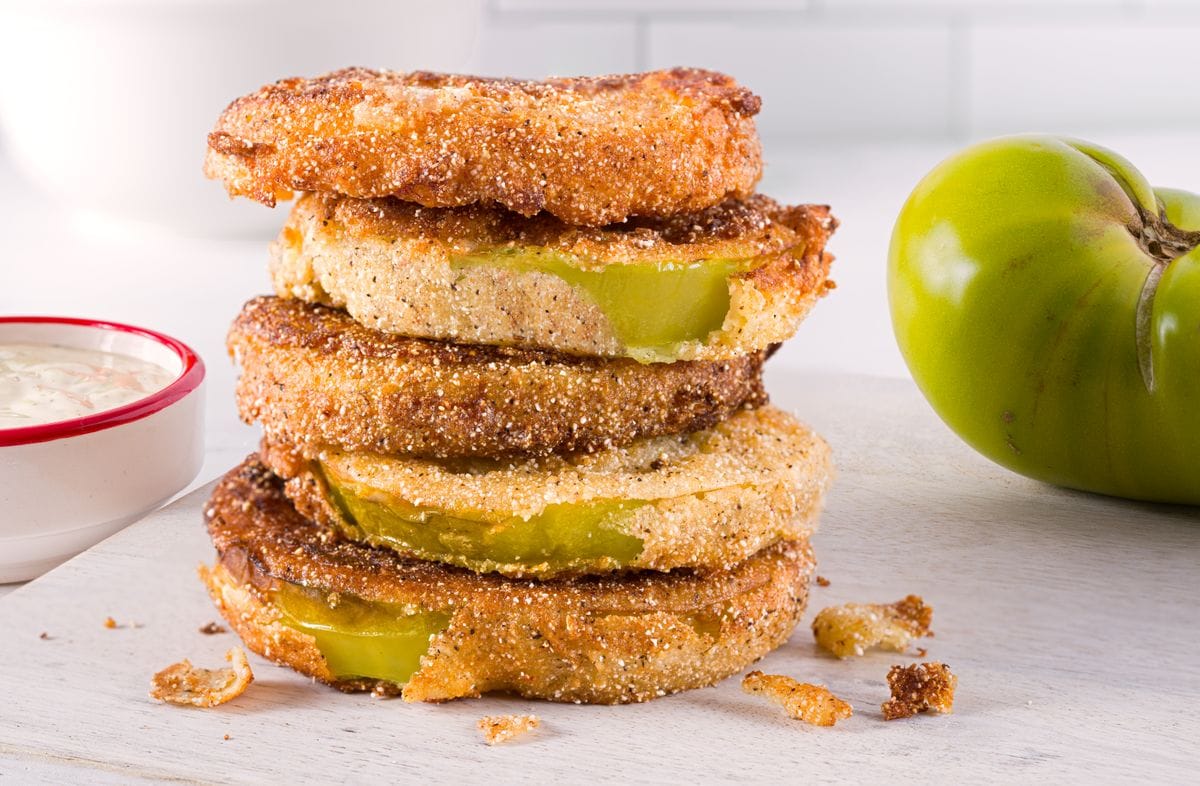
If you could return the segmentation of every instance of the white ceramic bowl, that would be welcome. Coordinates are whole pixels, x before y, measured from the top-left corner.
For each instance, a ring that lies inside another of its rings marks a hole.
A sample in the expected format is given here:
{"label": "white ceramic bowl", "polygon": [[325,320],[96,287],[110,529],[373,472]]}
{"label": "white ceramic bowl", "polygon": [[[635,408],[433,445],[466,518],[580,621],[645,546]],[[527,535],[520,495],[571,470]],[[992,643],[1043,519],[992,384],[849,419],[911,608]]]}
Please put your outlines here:
{"label": "white ceramic bowl", "polygon": [[147,330],[114,323],[54,317],[0,317],[0,342],[45,343],[124,354],[152,362],[177,373],[169,386],[138,401],[85,417],[28,427],[0,429],[0,583],[30,580],[157,508],[194,479],[203,463],[204,406],[203,395],[204,364],[194,351],[175,339]]}

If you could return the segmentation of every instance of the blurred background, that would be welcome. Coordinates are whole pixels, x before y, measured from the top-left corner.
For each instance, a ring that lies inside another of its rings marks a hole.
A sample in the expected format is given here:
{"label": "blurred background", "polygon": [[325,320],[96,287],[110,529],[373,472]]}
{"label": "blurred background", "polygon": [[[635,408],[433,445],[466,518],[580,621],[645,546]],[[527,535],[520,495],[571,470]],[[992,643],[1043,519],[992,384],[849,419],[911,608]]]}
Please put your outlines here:
{"label": "blurred background", "polygon": [[829,203],[843,223],[832,245],[838,286],[772,363],[777,368],[903,376],[907,373],[894,345],[887,313],[884,272],[891,223],[912,186],[940,159],[964,143],[1011,131],[1047,131],[1084,137],[1122,152],[1159,185],[1200,188],[1200,86],[1195,77],[1195,41],[1200,40],[1200,3],[1187,0],[484,0],[317,2],[310,0],[0,0],[0,213],[6,241],[0,254],[0,312],[85,315],[143,324],[178,336],[202,351],[210,366],[210,414],[219,433],[238,434],[230,392],[234,372],[221,349],[226,326],[246,298],[266,290],[266,244],[283,220],[283,210],[227,200],[221,187],[200,174],[206,132],[228,101],[269,81],[353,64],[402,69],[458,70],[525,77],[623,72],[678,65],[706,66],[729,72],[765,99],[759,122],[767,164],[762,190],[781,200]]}

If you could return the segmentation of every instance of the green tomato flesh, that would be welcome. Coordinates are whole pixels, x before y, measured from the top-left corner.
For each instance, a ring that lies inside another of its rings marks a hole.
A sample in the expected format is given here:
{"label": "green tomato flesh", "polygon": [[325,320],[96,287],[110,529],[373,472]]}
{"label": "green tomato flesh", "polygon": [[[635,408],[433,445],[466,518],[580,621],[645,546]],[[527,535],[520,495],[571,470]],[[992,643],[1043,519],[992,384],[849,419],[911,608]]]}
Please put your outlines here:
{"label": "green tomato flesh", "polygon": [[717,259],[664,264],[616,264],[593,270],[583,269],[558,253],[547,249],[515,247],[502,249],[483,254],[457,257],[451,260],[452,269],[461,269],[474,266],[501,267],[518,273],[541,273],[557,277],[585,293],[604,315],[629,356],[641,362],[672,362],[678,358],[681,344],[703,340],[722,327],[730,305],[730,278],[747,266],[742,261]]}
{"label": "green tomato flesh", "polygon": [[613,569],[629,565],[642,553],[643,541],[623,529],[634,511],[648,502],[637,500],[599,500],[581,504],[553,504],[526,520],[517,516],[497,517],[474,511],[448,511],[419,507],[386,492],[335,475],[327,467],[322,470],[331,497],[351,537],[412,553],[421,559],[444,562],[479,571],[493,570],[497,565],[515,565],[548,573],[604,568]]}
{"label": "green tomato flesh", "polygon": [[[271,601],[285,625],[312,636],[334,677],[345,680],[359,678],[385,680],[400,685],[405,684],[420,667],[420,660],[428,652],[432,639],[448,627],[452,616],[449,612],[407,608],[401,605],[367,600],[344,593],[338,594],[334,603],[326,592],[282,581],[272,592]],[[694,612],[679,614],[680,620],[700,636],[715,641],[721,634],[725,620],[731,618],[734,609],[732,602],[720,602]],[[613,612],[599,615],[598,619],[625,615]],[[562,653],[563,657],[571,657],[572,653]]]}
{"label": "green tomato flesh", "polygon": [[[990,459],[1029,477],[1077,489],[1142,500],[1200,504],[1200,253],[1194,249],[1200,238],[1200,197],[1182,191],[1154,190],[1131,164],[1111,152],[1076,140],[1023,135],[982,143],[949,158],[924,178],[904,205],[892,236],[889,264],[889,298],[897,341],[917,383],[938,414],[962,438]],[[1165,253],[1162,235],[1177,242]]]}
{"label": "green tomato flesh", "polygon": [[346,594],[339,595],[335,605],[331,605],[323,592],[284,582],[272,594],[271,603],[280,611],[282,623],[312,636],[336,679],[366,678],[387,680],[399,684],[405,683],[420,666],[420,659],[428,651],[431,639],[449,624],[450,614],[445,612],[409,609],[393,604],[371,602]]}

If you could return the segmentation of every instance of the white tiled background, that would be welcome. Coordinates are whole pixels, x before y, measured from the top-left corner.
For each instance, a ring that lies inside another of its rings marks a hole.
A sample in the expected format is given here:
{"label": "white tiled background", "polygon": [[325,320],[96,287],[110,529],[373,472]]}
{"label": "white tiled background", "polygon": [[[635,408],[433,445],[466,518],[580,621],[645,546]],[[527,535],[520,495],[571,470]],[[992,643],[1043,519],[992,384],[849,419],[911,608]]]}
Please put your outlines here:
{"label": "white tiled background", "polygon": [[480,32],[480,47],[474,67],[482,71],[521,76],[624,71],[675,65],[702,65],[733,73],[765,98],[760,127],[766,140],[889,140],[934,137],[961,139],[1038,127],[1094,130],[1195,129],[1200,125],[1200,81],[1196,77],[1197,42],[1200,38],[1200,2],[1193,0],[683,0],[490,0]]}

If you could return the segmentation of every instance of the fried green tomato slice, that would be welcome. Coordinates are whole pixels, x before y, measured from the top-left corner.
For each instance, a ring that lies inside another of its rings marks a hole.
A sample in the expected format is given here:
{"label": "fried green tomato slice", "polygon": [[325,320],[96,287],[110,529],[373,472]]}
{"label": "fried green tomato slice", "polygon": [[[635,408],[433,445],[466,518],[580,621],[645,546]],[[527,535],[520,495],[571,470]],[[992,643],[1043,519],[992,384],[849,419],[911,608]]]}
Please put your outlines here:
{"label": "fried green tomato slice", "polygon": [[826,206],[786,207],[762,195],[728,200],[705,210],[659,218],[636,218],[597,229],[570,225],[544,213],[531,217],[479,206],[434,210],[391,199],[362,200],[312,193],[299,199],[272,250],[271,272],[277,295],[343,308],[364,325],[387,332],[462,343],[530,347],[577,355],[632,358],[644,363],[726,359],[760,351],[791,336],[813,305],[832,286],[825,244],[837,225]]}
{"label": "fried green tomato slice", "polygon": [[248,302],[232,324],[226,344],[243,369],[237,384],[237,406],[246,422],[260,421],[269,439],[302,446],[310,453],[325,449],[434,457],[536,455],[594,450],[625,444],[639,438],[705,429],[743,408],[761,405],[766,399],[761,380],[762,353],[724,360],[645,365],[629,360],[608,360],[510,348],[458,345],[403,337],[362,327],[343,311],[265,296]]}
{"label": "fried green tomato slice", "polygon": [[634,215],[668,215],[705,208],[731,195],[749,195],[761,174],[761,150],[753,118],[761,106],[759,98],[727,75],[698,69],[679,68],[636,74],[527,81],[424,72],[403,73],[350,67],[317,77],[284,79],[234,101],[221,115],[208,139],[205,174],[223,181],[231,195],[247,196],[270,206],[298,191],[319,191],[361,198],[391,196],[430,208],[479,204],[531,216],[543,210],[573,224],[603,225]]}
{"label": "fried green tomato slice", "polygon": [[741,412],[708,430],[686,435],[649,438],[594,453],[511,460],[430,460],[328,451],[306,457],[293,447],[265,441],[261,454],[266,465],[286,480],[286,492],[303,514],[350,539],[419,559],[512,576],[541,578],[631,570],[726,569],[777,541],[804,539],[815,529],[822,501],[833,474],[828,445],[785,412],[768,406]]}
{"label": "fried green tomato slice", "polygon": [[538,582],[470,572],[341,541],[296,512],[282,491],[281,482],[252,457],[220,481],[206,510],[208,530],[218,555],[215,565],[200,570],[216,606],[252,651],[345,691],[400,692],[409,701],[442,701],[500,690],[554,701],[610,704],[640,701],[711,684],[737,672],[787,640],[804,608],[813,562],[807,542],[781,542],[726,570],[711,572],[678,571]]}

